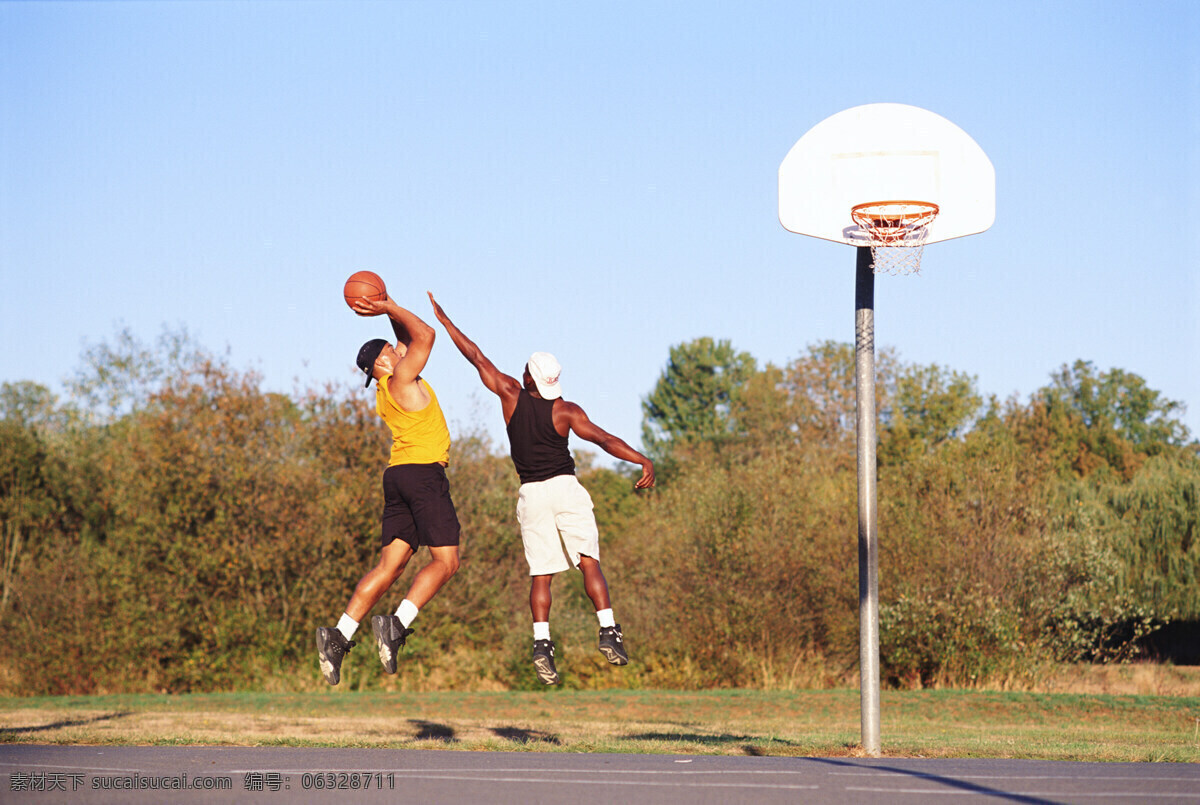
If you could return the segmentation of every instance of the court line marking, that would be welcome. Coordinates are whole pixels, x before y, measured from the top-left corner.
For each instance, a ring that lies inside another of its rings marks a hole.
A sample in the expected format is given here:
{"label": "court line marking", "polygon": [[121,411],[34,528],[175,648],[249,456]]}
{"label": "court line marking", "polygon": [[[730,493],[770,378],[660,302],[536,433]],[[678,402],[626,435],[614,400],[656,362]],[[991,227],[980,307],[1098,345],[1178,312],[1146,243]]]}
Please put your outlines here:
{"label": "court line marking", "polygon": [[1003,796],[1056,797],[1081,797],[1162,798],[1185,798],[1200,801],[1200,794],[1145,792],[1126,792],[1054,791],[1041,792],[1029,791],[973,791],[958,789],[909,789],[858,787],[846,787],[846,791],[893,794],[949,795],[962,796],[984,796],[988,797]]}
{"label": "court line marking", "polygon": [[1172,781],[1193,782],[1200,781],[1200,770],[1196,776],[1184,777],[1151,777],[1129,776],[1075,775],[988,775],[937,774],[932,772],[920,772],[916,770],[900,770],[898,771],[846,772],[832,772],[831,776],[916,776],[930,778],[965,780],[1078,780],[1129,781],[1150,781],[1155,782]]}
{"label": "court line marking", "polygon": [[701,775],[812,775],[813,771],[790,770],[737,770],[663,769],[659,770],[607,768],[601,769],[567,768],[508,767],[477,769],[460,769],[454,768],[436,769],[423,768],[341,769],[337,771],[311,768],[297,769],[256,768],[252,769],[230,769],[229,773],[256,772],[267,770],[275,772],[299,774],[306,773],[372,773],[419,774],[445,772],[490,774],[503,773],[593,774],[604,775],[618,774],[637,775],[669,775],[678,776]]}

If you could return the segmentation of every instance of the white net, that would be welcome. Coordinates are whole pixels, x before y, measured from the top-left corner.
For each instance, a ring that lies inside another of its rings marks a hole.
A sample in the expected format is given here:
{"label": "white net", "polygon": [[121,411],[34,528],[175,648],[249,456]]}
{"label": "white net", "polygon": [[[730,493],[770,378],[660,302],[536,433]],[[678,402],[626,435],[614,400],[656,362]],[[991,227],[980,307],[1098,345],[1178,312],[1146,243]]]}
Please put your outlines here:
{"label": "white net", "polygon": [[935,218],[939,210],[936,204],[913,201],[886,201],[856,205],[852,210],[852,218],[861,230],[872,250],[874,274],[885,273],[893,275],[905,275],[919,273],[929,223]]}

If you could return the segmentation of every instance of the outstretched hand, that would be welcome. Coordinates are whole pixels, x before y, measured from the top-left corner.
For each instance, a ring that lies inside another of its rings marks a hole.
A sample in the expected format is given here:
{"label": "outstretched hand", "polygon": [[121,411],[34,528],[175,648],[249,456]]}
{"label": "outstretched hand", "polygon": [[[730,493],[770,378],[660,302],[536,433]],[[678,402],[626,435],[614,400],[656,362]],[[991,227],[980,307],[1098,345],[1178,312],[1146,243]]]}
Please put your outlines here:
{"label": "outstretched hand", "polygon": [[431,291],[427,291],[431,303],[433,307],[435,316],[440,322],[445,323],[448,319],[444,311],[434,298]]}

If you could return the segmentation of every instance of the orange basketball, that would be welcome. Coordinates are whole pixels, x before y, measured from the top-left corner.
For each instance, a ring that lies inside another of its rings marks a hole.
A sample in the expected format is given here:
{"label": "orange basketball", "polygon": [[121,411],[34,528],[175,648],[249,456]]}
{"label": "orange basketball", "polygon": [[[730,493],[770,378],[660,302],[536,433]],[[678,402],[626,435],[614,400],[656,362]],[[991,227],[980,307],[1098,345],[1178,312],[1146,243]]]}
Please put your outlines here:
{"label": "orange basketball", "polygon": [[364,299],[372,301],[380,301],[386,299],[387,295],[386,287],[382,279],[373,272],[364,270],[353,273],[347,280],[344,286],[344,297],[347,304],[353,308],[353,304],[360,299]]}

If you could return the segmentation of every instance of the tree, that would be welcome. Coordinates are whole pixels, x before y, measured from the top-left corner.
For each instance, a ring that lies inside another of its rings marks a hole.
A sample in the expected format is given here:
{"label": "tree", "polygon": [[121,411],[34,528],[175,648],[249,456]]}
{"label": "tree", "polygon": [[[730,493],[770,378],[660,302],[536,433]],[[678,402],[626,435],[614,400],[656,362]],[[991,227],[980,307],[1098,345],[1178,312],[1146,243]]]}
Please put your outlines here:
{"label": "tree", "polygon": [[927,366],[914,365],[903,367],[896,378],[893,399],[885,424],[880,452],[881,460],[892,462],[933,449],[943,442],[964,435],[974,422],[982,404],[982,399],[976,390],[975,379],[963,373],[947,370],[935,364]]}
{"label": "tree", "polygon": [[73,396],[84,405],[82,414],[85,421],[110,421],[122,414],[144,406],[152,395],[170,380],[193,380],[213,366],[220,364],[195,342],[184,327],[174,331],[164,327],[153,346],[147,346],[127,328],[117,333],[112,343],[105,341],[86,348],[83,357],[85,368],[77,372],[68,384]]}
{"label": "tree", "polygon": [[1184,451],[1178,451],[1173,455],[1161,455],[1150,458],[1129,484],[1107,485],[1108,504],[1113,516],[1114,546],[1122,561],[1122,582],[1134,598],[1159,617],[1200,619],[1200,460]]}
{"label": "tree", "polygon": [[47,459],[45,446],[37,434],[14,419],[4,418],[0,420],[0,623],[2,623],[13,593],[14,584],[22,575],[23,567],[32,549],[31,544],[46,526],[54,506],[46,481],[44,469]]}
{"label": "tree", "polygon": [[1091,361],[1077,360],[1071,367],[1065,366],[1052,375],[1052,383],[1033,394],[1024,429],[1026,439],[1054,456],[1059,466],[1083,478],[1106,466],[1126,480],[1131,479],[1146,458],[1186,445],[1189,431],[1179,418],[1184,410],[1184,404],[1163,397],[1160,392],[1149,388],[1142,377],[1119,369],[1097,373]]}
{"label": "tree", "polygon": [[28,381],[21,381],[13,383],[5,382],[0,384],[0,420],[9,420],[19,425],[38,427],[57,420],[56,397],[47,387]]}
{"label": "tree", "polygon": [[[856,435],[856,412],[857,396],[854,344],[827,340],[807,347],[806,352],[781,369],[770,365],[750,377],[736,397],[733,412],[737,433],[751,445],[781,445],[803,443],[851,451]],[[885,422],[889,418],[897,365],[894,351],[883,347],[876,357],[876,410]]]}
{"label": "tree", "polygon": [[679,447],[707,441],[718,441],[732,434],[731,407],[742,386],[755,372],[755,361],[749,353],[736,351],[728,340],[715,341],[710,337],[702,337],[670,348],[670,360],[651,393],[643,402],[643,441],[651,457],[658,460],[666,457]]}

